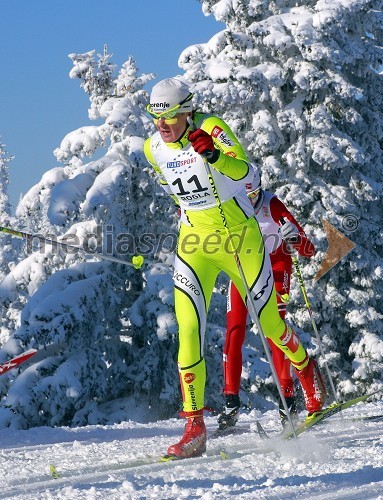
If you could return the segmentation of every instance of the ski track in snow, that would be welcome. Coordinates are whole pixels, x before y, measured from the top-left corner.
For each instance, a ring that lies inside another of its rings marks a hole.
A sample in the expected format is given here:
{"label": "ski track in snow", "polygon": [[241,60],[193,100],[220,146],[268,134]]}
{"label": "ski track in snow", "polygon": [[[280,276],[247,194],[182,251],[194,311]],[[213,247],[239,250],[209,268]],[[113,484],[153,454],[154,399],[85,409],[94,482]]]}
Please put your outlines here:
{"label": "ski track in snow", "polygon": [[[349,500],[383,499],[383,421],[355,420],[359,416],[383,414],[383,402],[372,402],[345,410],[299,436],[297,440],[283,441],[278,437],[279,424],[276,410],[262,414],[256,411],[241,415],[239,424],[250,425],[250,433],[211,439],[204,457],[168,463],[159,462],[160,455],[182,435],[184,421],[176,419],[148,424],[129,422],[111,426],[91,426],[80,428],[35,428],[24,431],[0,430],[1,456],[0,498],[31,499],[183,499],[267,498]],[[256,431],[256,417],[272,437],[268,440],[261,440]],[[212,434],[216,426],[216,417],[206,417],[208,433]],[[50,464],[54,465],[61,477],[55,480],[50,474]],[[224,460],[218,453],[224,449],[230,458]]]}

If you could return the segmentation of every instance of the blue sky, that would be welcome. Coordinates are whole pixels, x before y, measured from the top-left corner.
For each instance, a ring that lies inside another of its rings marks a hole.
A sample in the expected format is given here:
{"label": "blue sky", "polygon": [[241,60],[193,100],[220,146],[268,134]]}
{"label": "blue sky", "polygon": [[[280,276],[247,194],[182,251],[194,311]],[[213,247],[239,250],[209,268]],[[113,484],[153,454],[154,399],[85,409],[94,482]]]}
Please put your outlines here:
{"label": "blue sky", "polygon": [[20,193],[25,193],[39,181],[44,172],[58,165],[52,152],[68,132],[91,123],[88,118],[89,98],[79,86],[80,81],[68,78],[72,63],[67,54],[87,52],[94,49],[101,54],[105,43],[118,68],[132,55],[141,73],[155,73],[159,79],[182,73],[177,64],[178,58],[183,49],[192,44],[205,42],[224,27],[211,16],[203,16],[201,4],[196,0],[91,0],[1,0],[0,5],[0,111],[0,136],[9,156],[16,157],[9,163],[10,175],[10,185],[8,190],[12,205],[17,204]]}

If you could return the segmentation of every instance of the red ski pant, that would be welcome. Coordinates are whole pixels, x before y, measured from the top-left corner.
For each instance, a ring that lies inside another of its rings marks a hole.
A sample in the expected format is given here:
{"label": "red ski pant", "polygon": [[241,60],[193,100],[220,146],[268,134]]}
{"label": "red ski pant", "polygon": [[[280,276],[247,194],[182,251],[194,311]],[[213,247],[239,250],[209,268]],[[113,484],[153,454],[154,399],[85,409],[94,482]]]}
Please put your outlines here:
{"label": "red ski pant", "polygon": [[[246,325],[248,310],[234,284],[231,282],[229,288],[227,318],[227,328],[223,356],[224,384],[224,394],[239,394],[242,368],[242,346],[244,342],[246,330]],[[270,255],[277,297],[278,309],[281,319],[285,319],[288,296],[290,288],[290,280],[292,267],[291,258],[289,257],[283,259],[278,256]],[[292,397],[294,392],[291,363],[283,351],[268,338],[274,365],[285,397]]]}

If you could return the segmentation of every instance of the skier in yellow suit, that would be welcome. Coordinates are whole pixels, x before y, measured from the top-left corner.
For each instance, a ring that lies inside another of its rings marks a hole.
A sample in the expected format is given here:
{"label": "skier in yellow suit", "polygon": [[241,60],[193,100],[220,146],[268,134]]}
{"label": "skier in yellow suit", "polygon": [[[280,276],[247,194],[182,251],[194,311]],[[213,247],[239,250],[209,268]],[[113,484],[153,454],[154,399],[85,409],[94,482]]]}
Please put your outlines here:
{"label": "skier in yellow suit", "polygon": [[[187,84],[175,77],[160,81],[153,87],[147,108],[158,130],[145,141],[144,154],[158,175],[160,184],[178,202],[181,212],[181,221],[174,268],[175,309],[179,330],[179,346],[178,361],[183,401],[183,414],[187,420],[182,440],[168,448],[167,455],[178,459],[201,455],[206,449],[206,430],[203,417],[206,371],[203,351],[207,312],[217,276],[222,271],[226,273],[236,286],[244,302],[248,300],[254,301],[262,329],[266,337],[270,338],[289,358],[301,383],[308,412],[319,411],[324,404],[326,393],[321,376],[315,361],[309,358],[293,328],[287,325],[279,315],[269,255],[265,250],[259,227],[254,215],[254,210],[246,194],[246,184],[252,181],[254,172],[242,147],[228,125],[218,117],[193,111],[192,94]],[[247,297],[232,250],[232,244],[235,245],[252,297]],[[216,199],[214,188],[218,194],[230,234],[224,224]],[[203,158],[211,164],[213,181],[209,179]],[[191,130],[187,118],[192,117],[196,130]]]}

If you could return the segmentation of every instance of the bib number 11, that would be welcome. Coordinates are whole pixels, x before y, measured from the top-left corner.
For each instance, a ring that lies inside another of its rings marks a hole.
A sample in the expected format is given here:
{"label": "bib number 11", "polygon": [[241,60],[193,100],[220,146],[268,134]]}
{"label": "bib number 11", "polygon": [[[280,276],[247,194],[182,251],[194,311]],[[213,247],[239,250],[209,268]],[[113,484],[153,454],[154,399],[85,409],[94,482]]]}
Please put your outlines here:
{"label": "bib number 11", "polygon": [[196,175],[194,175],[189,179],[187,180],[187,184],[191,184],[194,183],[196,187],[197,188],[191,191],[186,191],[182,183],[181,178],[176,178],[171,184],[178,187],[179,191],[179,192],[175,194],[178,196],[184,196],[193,193],[197,193],[205,191],[209,189],[206,187],[202,187],[201,183]]}

